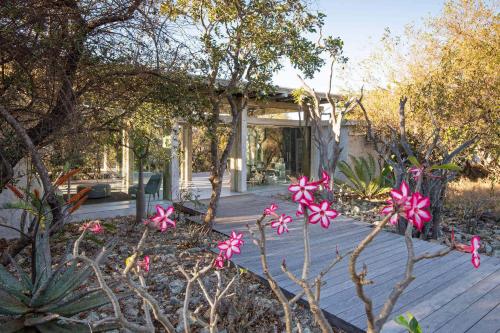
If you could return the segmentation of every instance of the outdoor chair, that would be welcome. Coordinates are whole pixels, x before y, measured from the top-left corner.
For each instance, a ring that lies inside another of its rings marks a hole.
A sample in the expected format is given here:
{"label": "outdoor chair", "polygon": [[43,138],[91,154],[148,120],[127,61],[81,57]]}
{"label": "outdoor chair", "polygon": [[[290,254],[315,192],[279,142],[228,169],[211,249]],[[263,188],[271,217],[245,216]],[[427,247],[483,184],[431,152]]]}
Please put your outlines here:
{"label": "outdoor chair", "polygon": [[78,185],[77,188],[77,192],[79,192],[84,189],[88,187],[92,188],[91,189],[87,194],[88,199],[97,199],[109,197],[111,194],[111,186],[108,184],[91,184],[87,185]]}
{"label": "outdoor chair", "polygon": [[[160,191],[162,176],[161,174],[153,174],[148,181],[145,187],[145,195],[149,195],[149,200],[152,194],[153,195],[153,199],[155,199],[157,195],[159,200],[160,195]],[[138,185],[134,185],[129,187],[128,192],[131,198],[136,198],[138,190]]]}

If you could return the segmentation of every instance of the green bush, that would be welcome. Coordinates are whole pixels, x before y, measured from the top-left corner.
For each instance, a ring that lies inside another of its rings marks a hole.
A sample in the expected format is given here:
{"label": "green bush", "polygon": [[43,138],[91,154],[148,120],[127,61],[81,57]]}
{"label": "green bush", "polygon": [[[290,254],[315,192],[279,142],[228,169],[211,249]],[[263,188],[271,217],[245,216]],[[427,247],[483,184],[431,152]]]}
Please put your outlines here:
{"label": "green bush", "polygon": [[349,155],[352,163],[350,165],[344,161],[340,161],[338,165],[339,171],[346,177],[347,181],[343,182],[337,180],[338,183],[341,183],[348,187],[353,193],[361,197],[370,199],[382,194],[389,192],[392,187],[394,182],[391,168],[387,165],[383,167],[380,173],[377,173],[377,167],[375,159],[369,154],[368,158]]}

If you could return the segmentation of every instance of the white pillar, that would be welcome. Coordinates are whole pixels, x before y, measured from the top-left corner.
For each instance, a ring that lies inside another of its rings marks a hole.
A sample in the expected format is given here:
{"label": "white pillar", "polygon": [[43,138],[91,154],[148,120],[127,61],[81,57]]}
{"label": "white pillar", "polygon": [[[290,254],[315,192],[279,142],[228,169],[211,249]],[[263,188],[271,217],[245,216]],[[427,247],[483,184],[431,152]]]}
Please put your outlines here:
{"label": "white pillar", "polygon": [[247,192],[247,184],[246,180],[247,174],[247,158],[246,154],[247,148],[247,134],[248,130],[247,125],[247,110],[246,108],[242,110],[240,118],[238,122],[235,140],[231,154],[230,160],[231,182],[231,191],[238,192]]}
{"label": "white pillar", "polygon": [[182,153],[181,174],[181,178],[183,182],[187,182],[192,180],[192,129],[191,125],[186,124],[182,126],[182,136],[181,145]]}
{"label": "white pillar", "polygon": [[320,164],[320,155],[319,150],[316,143],[314,139],[314,135],[313,131],[315,131],[315,129],[311,127],[311,143],[310,162],[310,173],[309,178],[312,179],[312,178],[317,179],[318,175],[318,172]]}
{"label": "white pillar", "polygon": [[164,174],[163,189],[163,198],[167,200],[174,201],[179,201],[180,197],[180,189],[179,185],[180,179],[179,154],[179,126],[176,124],[174,124],[172,130],[167,137],[164,138],[164,145],[168,150],[169,154],[169,158],[167,161]]}
{"label": "white pillar", "polygon": [[124,129],[122,132],[122,164],[121,173],[123,184],[126,191],[129,186],[133,185],[134,161],[134,155],[133,150],[129,148],[131,144],[128,134]]}

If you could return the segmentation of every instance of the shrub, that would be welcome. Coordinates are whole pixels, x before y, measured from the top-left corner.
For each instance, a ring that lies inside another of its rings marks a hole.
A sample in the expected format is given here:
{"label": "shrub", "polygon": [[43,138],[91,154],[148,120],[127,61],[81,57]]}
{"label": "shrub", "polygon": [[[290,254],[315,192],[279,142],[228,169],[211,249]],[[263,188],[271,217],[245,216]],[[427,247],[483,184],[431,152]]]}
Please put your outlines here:
{"label": "shrub", "polygon": [[338,167],[340,172],[347,178],[346,182],[337,181],[347,186],[352,192],[361,197],[370,199],[382,194],[389,192],[394,182],[391,168],[387,165],[382,168],[381,172],[377,173],[377,168],[375,160],[372,155],[368,155],[368,158],[362,157],[357,158],[357,157],[350,155],[351,165],[350,165],[344,161],[339,162]]}

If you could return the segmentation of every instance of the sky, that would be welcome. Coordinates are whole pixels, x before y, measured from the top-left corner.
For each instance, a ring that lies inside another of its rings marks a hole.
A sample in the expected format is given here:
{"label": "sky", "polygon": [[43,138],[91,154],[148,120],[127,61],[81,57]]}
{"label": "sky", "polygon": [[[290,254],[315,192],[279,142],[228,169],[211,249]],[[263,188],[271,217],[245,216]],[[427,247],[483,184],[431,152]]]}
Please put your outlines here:
{"label": "sky", "polygon": [[[317,9],[327,15],[323,32],[324,37],[330,35],[341,38],[344,42],[344,55],[349,58],[348,66],[355,68],[357,63],[369,56],[371,52],[384,33],[385,28],[389,28],[393,35],[402,35],[407,24],[414,24],[418,27],[422,25],[422,18],[439,14],[443,6],[444,0],[317,0],[316,5]],[[300,73],[287,64],[284,69],[275,75],[273,83],[284,87],[295,88],[301,85],[296,75]],[[363,84],[356,73],[351,73],[348,78],[340,73],[333,81],[333,91],[339,91]],[[308,84],[318,91],[328,91],[329,69],[325,68],[311,80],[307,80]]]}

